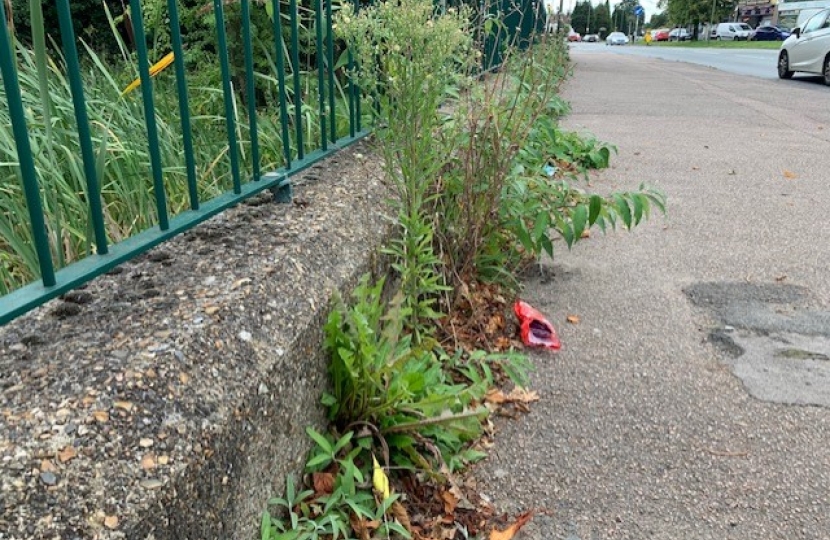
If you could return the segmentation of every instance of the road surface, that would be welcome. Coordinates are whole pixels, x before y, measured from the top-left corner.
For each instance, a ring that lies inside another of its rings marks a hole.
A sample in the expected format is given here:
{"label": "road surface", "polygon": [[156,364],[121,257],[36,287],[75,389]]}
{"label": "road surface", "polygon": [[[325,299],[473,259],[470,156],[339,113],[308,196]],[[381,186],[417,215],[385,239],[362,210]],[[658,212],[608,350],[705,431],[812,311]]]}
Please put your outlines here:
{"label": "road surface", "polygon": [[[820,84],[749,77],[692,64],[645,57],[635,48],[609,50],[574,46],[575,73],[564,92],[574,111],[564,122],[569,129],[589,131],[619,147],[611,168],[592,177],[591,190],[634,189],[643,181],[667,193],[670,213],[632,231],[593,235],[568,251],[560,245],[556,260],[544,263],[545,273],[528,277],[521,297],[548,315],[560,333],[564,349],[557,354],[535,353],[532,386],[542,398],[525,418],[498,422],[492,455],[475,470],[479,487],[505,512],[538,511],[521,535],[534,540],[656,539],[667,540],[830,539],[830,234],[828,174],[830,125],[827,88]],[[578,325],[566,322],[567,315],[578,315]]]}
{"label": "road surface", "polygon": [[[693,63],[731,73],[770,79],[777,79],[776,61],[778,56],[778,50],[760,49],[687,48],[681,47],[649,46],[606,46],[602,43],[571,43],[570,48],[576,54],[598,53],[605,54],[612,53],[621,55],[663,59],[663,60]],[[809,80],[819,80],[819,77],[803,76]],[[803,77],[796,74],[797,78]]]}

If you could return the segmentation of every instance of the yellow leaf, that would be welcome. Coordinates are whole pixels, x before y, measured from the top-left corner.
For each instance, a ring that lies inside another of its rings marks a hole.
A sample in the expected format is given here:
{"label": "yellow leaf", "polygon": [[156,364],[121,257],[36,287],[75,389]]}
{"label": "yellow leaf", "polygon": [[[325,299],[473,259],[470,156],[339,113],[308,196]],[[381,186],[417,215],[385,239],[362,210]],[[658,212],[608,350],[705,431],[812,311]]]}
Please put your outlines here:
{"label": "yellow leaf", "polygon": [[127,401],[115,401],[114,403],[114,407],[129,412],[133,409],[133,405],[131,402]]}
{"label": "yellow leaf", "polygon": [[784,170],[783,173],[784,177],[788,179],[796,179],[797,177],[797,175],[793,172],[788,170]]}
{"label": "yellow leaf", "polygon": [[386,500],[390,495],[389,481],[388,478],[379,464],[374,455],[373,456],[373,485],[376,491],[383,496],[383,500]]}
{"label": "yellow leaf", "polygon": [[580,321],[580,317],[577,315],[568,315],[566,318],[567,322],[571,323],[572,324],[578,324]]}
{"label": "yellow leaf", "polygon": [[[170,52],[164,57],[149,68],[149,73],[152,78],[154,76],[167,67],[174,61],[174,53]],[[141,83],[140,78],[137,78],[128,85],[122,92],[122,97],[139,87]]]}

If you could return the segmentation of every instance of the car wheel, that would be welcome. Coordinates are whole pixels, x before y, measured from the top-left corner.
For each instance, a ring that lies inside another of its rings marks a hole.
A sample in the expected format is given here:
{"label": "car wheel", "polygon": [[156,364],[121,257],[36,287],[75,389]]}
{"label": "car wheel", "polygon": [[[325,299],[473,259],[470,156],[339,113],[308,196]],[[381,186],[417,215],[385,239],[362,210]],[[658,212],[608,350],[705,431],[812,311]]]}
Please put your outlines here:
{"label": "car wheel", "polygon": [[830,86],[830,53],[824,59],[823,71],[823,75],[824,81],[826,85]]}
{"label": "car wheel", "polygon": [[[781,51],[778,61],[778,74],[779,78],[784,79],[789,79],[793,76],[793,72],[789,68],[789,62],[788,55],[787,51]],[[825,71],[827,68],[827,61],[825,61]]]}

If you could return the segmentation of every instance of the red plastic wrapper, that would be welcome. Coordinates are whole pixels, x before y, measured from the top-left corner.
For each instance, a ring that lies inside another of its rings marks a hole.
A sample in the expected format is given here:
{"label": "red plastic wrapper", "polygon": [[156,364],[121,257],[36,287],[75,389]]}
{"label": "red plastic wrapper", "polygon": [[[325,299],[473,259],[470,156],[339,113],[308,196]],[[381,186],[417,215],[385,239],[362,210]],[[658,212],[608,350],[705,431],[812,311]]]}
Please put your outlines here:
{"label": "red plastic wrapper", "polygon": [[544,315],[528,304],[518,299],[514,305],[514,311],[519,320],[520,326],[520,335],[523,342],[526,346],[539,347],[543,347],[552,350],[559,350],[562,346],[555,329],[551,323],[546,319]]}

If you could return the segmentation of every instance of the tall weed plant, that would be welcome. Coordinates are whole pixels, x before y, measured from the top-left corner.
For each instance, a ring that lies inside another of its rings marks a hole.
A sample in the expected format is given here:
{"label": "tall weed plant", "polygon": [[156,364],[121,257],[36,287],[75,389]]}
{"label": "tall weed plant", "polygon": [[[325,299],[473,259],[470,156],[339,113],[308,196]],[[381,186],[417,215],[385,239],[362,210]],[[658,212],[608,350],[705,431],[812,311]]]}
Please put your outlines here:
{"label": "tall weed plant", "polygon": [[436,180],[451,158],[453,149],[434,142],[442,128],[443,118],[437,114],[438,109],[465,79],[465,72],[474,59],[470,12],[466,9],[454,9],[438,14],[430,0],[402,0],[398,2],[382,2],[356,13],[350,3],[341,7],[337,21],[337,30],[355,56],[359,68],[356,74],[361,86],[375,101],[374,110],[378,113],[376,133],[384,159],[386,174],[396,190],[395,204],[402,235],[387,250],[394,256],[394,265],[400,275],[405,307],[408,313],[408,326],[418,339],[439,313],[435,310],[437,299],[446,288],[440,258],[435,251],[433,204],[430,199],[435,193]]}

